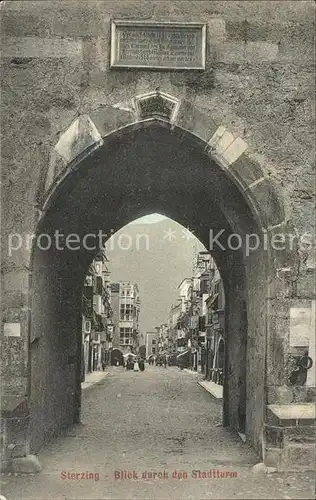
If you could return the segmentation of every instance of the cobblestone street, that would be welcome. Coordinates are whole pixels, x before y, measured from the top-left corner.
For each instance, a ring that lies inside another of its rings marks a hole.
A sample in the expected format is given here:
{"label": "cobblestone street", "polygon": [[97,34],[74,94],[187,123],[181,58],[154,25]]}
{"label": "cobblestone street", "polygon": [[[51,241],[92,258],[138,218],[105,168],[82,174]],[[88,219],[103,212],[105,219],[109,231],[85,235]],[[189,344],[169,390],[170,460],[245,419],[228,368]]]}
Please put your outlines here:
{"label": "cobblestone street", "polygon": [[[197,377],[176,368],[146,367],[145,372],[126,372],[121,367],[108,369],[109,373],[102,381],[84,391],[83,398],[82,424],[67,431],[66,435],[44,449],[39,456],[43,469],[38,475],[2,475],[2,493],[7,500],[72,499],[80,500],[97,499],[216,499],[247,498],[264,499],[313,498],[313,480],[310,474],[290,475],[255,473],[250,468],[260,461],[250,448],[227,430],[221,427],[221,405],[197,384]],[[192,475],[191,471],[210,471],[237,473],[237,477],[215,478],[200,478],[197,472]],[[120,477],[126,471],[133,473],[133,479],[115,479],[115,470]],[[174,471],[187,472],[187,478],[179,479],[171,478]],[[81,479],[81,473],[91,473],[91,479]],[[160,477],[152,478],[148,473],[161,473]],[[68,478],[68,473],[77,473],[76,479]],[[147,478],[142,478],[142,473],[147,471]]]}

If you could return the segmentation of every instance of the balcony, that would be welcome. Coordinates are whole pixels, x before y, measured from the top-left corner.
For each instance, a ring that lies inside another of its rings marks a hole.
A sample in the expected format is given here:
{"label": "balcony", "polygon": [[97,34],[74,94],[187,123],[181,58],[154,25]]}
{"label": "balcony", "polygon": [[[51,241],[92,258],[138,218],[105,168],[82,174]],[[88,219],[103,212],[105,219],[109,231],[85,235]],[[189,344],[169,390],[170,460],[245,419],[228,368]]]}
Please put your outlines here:
{"label": "balcony", "polygon": [[224,318],[224,310],[222,309],[218,309],[212,313],[212,324],[214,325],[219,324],[219,326],[224,326],[222,325]]}
{"label": "balcony", "polygon": [[100,276],[95,276],[93,282],[93,291],[95,295],[99,295],[102,296],[103,290],[103,286],[102,277]]}

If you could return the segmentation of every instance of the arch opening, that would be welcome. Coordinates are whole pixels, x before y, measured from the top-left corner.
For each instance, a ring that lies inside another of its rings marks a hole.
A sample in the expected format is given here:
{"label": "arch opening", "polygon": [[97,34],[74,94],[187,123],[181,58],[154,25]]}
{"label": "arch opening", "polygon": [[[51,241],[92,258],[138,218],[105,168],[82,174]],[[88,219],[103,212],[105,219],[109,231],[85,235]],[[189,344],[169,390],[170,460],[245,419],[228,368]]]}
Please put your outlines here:
{"label": "arch opening", "polygon": [[[32,322],[30,337],[30,396],[32,449],[36,451],[55,434],[78,419],[80,411],[81,296],[83,283],[89,265],[99,250],[98,242],[101,229],[103,241],[109,239],[113,233],[133,220],[151,213],[158,213],[194,230],[196,236],[213,255],[223,280],[225,291],[226,325],[223,406],[224,424],[238,431],[245,431],[259,453],[264,401],[265,353],[265,287],[267,271],[267,255],[260,249],[246,257],[243,246],[228,243],[236,234],[244,242],[246,234],[259,233],[257,211],[251,209],[245,197],[224,171],[211,161],[200,140],[190,134],[183,135],[159,121],[152,121],[144,126],[135,126],[108,137],[100,147],[80,159],[52,192],[38,225],[37,234],[49,235],[54,244],[48,249],[33,247],[31,292]],[[72,244],[60,249],[67,236]],[[56,230],[59,240],[59,247],[56,246]]]}

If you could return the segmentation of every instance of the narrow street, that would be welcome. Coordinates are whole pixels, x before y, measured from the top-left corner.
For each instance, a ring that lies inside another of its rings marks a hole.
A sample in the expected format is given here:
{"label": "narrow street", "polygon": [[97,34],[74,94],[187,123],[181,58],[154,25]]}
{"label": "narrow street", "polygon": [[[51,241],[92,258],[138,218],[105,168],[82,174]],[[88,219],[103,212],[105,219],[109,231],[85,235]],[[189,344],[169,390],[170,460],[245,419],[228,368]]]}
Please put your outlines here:
{"label": "narrow street", "polygon": [[[250,468],[259,461],[253,451],[227,430],[221,427],[221,405],[197,384],[197,376],[175,368],[150,367],[146,366],[145,372],[127,372],[121,367],[108,369],[109,373],[99,384],[86,388],[83,394],[82,424],[67,431],[65,435],[44,449],[39,457],[43,470],[37,475],[2,475],[2,493],[7,500],[72,499],[80,500],[97,499],[215,499],[248,498],[263,499],[313,498],[313,478],[307,474],[283,476],[279,474],[254,473]],[[192,471],[207,471],[215,469],[213,474],[228,472],[227,477],[200,478],[197,472],[192,475]],[[187,478],[178,479],[171,477],[174,471],[187,472]],[[114,478],[124,475],[124,471],[131,472],[132,479]],[[82,474],[90,473],[90,479],[82,478]],[[154,479],[148,473],[161,473]],[[147,471],[147,479],[142,476]]]}

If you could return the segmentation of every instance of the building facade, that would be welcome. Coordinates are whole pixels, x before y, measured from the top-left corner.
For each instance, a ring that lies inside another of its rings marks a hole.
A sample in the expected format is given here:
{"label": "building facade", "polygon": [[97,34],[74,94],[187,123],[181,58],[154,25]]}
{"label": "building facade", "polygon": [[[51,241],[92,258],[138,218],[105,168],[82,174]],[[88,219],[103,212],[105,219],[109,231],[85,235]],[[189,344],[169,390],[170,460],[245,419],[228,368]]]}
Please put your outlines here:
{"label": "building facade", "polygon": [[153,355],[154,356],[156,356],[158,351],[157,346],[157,333],[155,332],[147,332],[145,336],[146,354],[146,358]]}
{"label": "building facade", "polygon": [[[182,352],[186,347],[179,345],[180,335],[180,331],[177,327],[179,318],[181,313],[181,304],[178,299],[178,303],[172,305],[169,312],[168,321],[169,339],[170,343],[169,346],[169,350],[172,356],[176,358],[176,356]],[[183,334],[184,336],[184,331]]]}
{"label": "building facade", "polygon": [[217,268],[215,266],[213,276],[210,282],[210,292],[208,297],[205,302],[206,304],[206,340],[207,344],[206,348],[207,356],[205,368],[205,374],[207,379],[223,385],[223,380],[225,353],[225,298],[223,282]]}
{"label": "building facade", "polygon": [[156,332],[157,338],[157,355],[160,356],[169,356],[170,354],[169,330],[167,322],[156,327],[155,327],[157,334]]}
{"label": "building facade", "polygon": [[112,315],[110,290],[109,286],[109,273],[107,263],[107,259],[104,253],[100,253],[93,261],[90,266],[85,279],[82,297],[82,336],[83,348],[82,379],[86,373],[102,369],[102,365],[107,364],[109,350],[111,346],[112,328],[112,324],[111,319]]}
{"label": "building facade", "polygon": [[[179,363],[205,374],[206,378],[222,383],[223,372],[222,368],[225,318],[224,314],[225,302],[223,283],[214,261],[208,252],[201,252],[196,257],[196,261],[193,270],[192,277],[184,279],[180,284],[178,288],[180,296],[177,303],[170,308],[168,319],[168,351],[177,356]],[[221,376],[214,375],[219,371],[221,372]]]}
{"label": "building facade", "polygon": [[[117,357],[119,357],[119,362],[122,363],[122,356],[128,352],[132,352],[136,353],[138,351],[140,339],[139,323],[140,307],[140,298],[137,284],[128,282],[118,282],[116,283],[111,283],[111,306],[113,313],[113,329],[112,352]],[[113,358],[111,362],[113,365]]]}

